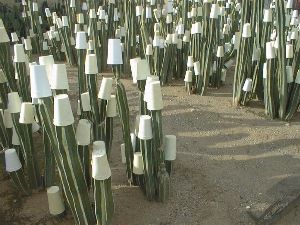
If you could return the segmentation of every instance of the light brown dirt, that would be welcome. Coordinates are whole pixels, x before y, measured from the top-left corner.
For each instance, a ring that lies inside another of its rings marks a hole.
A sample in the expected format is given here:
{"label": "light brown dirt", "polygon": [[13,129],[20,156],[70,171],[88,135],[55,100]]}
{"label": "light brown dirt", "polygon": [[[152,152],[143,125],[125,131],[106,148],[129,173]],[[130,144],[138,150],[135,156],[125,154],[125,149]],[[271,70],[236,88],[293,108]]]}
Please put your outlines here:
{"label": "light brown dirt", "polygon": [[[173,134],[177,136],[177,158],[171,180],[171,188],[172,196],[167,203],[148,202],[141,192],[138,187],[129,187],[126,180],[125,167],[121,162],[120,147],[122,140],[121,126],[119,118],[115,118],[115,128],[112,155],[110,163],[112,170],[113,190],[115,206],[114,224],[207,224],[212,225],[255,224],[249,216],[246,208],[259,207],[263,208],[267,201],[266,193],[279,182],[290,177],[299,177],[300,167],[299,141],[300,135],[299,112],[289,124],[278,120],[271,120],[266,117],[261,103],[257,102],[251,103],[251,107],[231,107],[232,75],[229,75],[228,80],[220,90],[209,89],[207,95],[203,97],[196,95],[188,96],[184,90],[183,81],[174,81],[172,85],[163,87],[163,98],[164,102],[163,117],[163,126],[164,134]],[[28,197],[19,197],[18,192],[4,171],[4,167],[1,162],[0,175],[0,224],[74,224],[69,211],[66,218],[62,219],[51,216],[48,211],[47,199],[45,189]],[[124,79],[129,105],[132,125],[138,110],[138,93],[137,88],[130,79]],[[76,111],[77,85],[76,80],[77,68],[69,68],[70,93],[75,113]],[[277,223],[281,225],[300,224],[299,208],[296,208]],[[42,152],[41,144],[37,142],[37,150]],[[102,75],[98,75],[100,84]]]}

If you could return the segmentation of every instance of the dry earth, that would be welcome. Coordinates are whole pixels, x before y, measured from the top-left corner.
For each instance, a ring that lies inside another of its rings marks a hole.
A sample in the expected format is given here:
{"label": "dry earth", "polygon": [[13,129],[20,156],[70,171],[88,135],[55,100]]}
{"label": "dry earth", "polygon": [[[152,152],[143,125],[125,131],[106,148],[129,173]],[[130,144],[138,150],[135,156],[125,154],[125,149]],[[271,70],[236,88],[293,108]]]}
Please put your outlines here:
{"label": "dry earth", "polygon": [[[115,206],[114,224],[207,224],[211,225],[254,224],[247,212],[253,208],[262,209],[267,206],[269,201],[276,197],[269,194],[278,187],[289,189],[284,185],[278,186],[288,179],[299,179],[300,165],[299,143],[300,133],[299,112],[289,124],[278,120],[271,120],[266,117],[261,103],[253,102],[250,107],[232,107],[231,103],[232,81],[232,71],[222,89],[216,90],[210,89],[205,97],[194,95],[188,96],[184,90],[183,81],[174,81],[172,86],[163,87],[164,108],[163,113],[163,126],[164,134],[174,134],[178,137],[177,158],[173,174],[171,178],[171,186],[172,196],[167,203],[148,202],[137,187],[129,187],[126,182],[125,167],[121,162],[120,145],[122,143],[121,126],[119,119],[115,119],[114,145],[110,163],[112,170],[113,190]],[[48,211],[46,192],[42,190],[29,197],[20,197],[17,190],[4,170],[3,157],[2,153],[0,168],[0,224],[74,224],[69,211],[64,219],[51,216]],[[138,95],[137,88],[130,79],[123,79],[129,101],[132,125],[138,110]],[[77,68],[69,68],[70,95],[75,113],[76,109],[77,88]],[[284,225],[300,224],[299,208],[295,208],[292,212],[280,220],[277,224]],[[42,148],[40,137],[36,137],[36,148],[41,156]],[[103,73],[99,77],[100,84]]]}

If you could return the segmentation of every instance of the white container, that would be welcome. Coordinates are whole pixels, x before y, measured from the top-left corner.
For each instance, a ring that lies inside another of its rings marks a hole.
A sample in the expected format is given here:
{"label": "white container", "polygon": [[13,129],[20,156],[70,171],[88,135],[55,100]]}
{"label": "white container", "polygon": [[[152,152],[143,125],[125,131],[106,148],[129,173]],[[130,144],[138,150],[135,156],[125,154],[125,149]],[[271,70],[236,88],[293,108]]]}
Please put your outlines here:
{"label": "white container", "polygon": [[266,59],[271,59],[275,58],[275,50],[273,46],[272,42],[267,42],[266,45]]}
{"label": "white container", "polygon": [[172,33],[172,44],[176,44],[177,46],[178,42],[178,36],[175,32],[173,35]]}
{"label": "white container", "polygon": [[298,10],[293,10],[292,15],[293,18],[298,18]]}
{"label": "white container", "polygon": [[286,9],[292,9],[293,7],[293,0],[287,0],[286,7]]}
{"label": "white container", "polygon": [[142,15],[143,7],[141,6],[136,6],[136,16],[141,16]]}
{"label": "white container", "polygon": [[135,58],[135,60],[130,61],[131,66],[132,74],[134,80],[146,80],[148,76],[150,76],[151,75],[149,65],[146,59]]}
{"label": "white container", "polygon": [[146,97],[147,97],[147,109],[150,110],[160,110],[164,107],[163,106],[162,96],[160,83],[159,81],[155,81],[155,82],[148,83],[147,88],[148,86],[149,90]]}
{"label": "white container", "polygon": [[217,51],[217,55],[215,55],[219,58],[224,57],[224,46],[218,46]]}
{"label": "white container", "polygon": [[56,90],[69,90],[69,87],[67,73],[66,65],[64,64],[54,64],[52,70],[52,74],[51,89]]}
{"label": "white container", "polygon": [[15,149],[7,149],[5,152],[5,159],[6,171],[9,172],[14,172],[22,168],[22,166],[16,151]]}
{"label": "white container", "polygon": [[56,24],[58,29],[61,29],[63,26],[61,18],[57,18],[56,20]]}
{"label": "white container", "polygon": [[53,96],[50,88],[49,81],[47,76],[46,69],[44,65],[31,65],[30,68],[30,75],[31,93],[31,97],[34,98],[41,98]]}
{"label": "white container", "polygon": [[98,72],[97,59],[95,54],[88,54],[87,56],[86,54],[85,69],[85,74],[97,74]]}
{"label": "white container", "polygon": [[17,37],[17,33],[13,32],[12,34],[11,32],[11,39],[13,43],[16,42],[20,41],[19,40],[18,35]]}
{"label": "white container", "polygon": [[78,31],[76,35],[76,44],[75,48],[79,50],[80,49],[86,49],[87,47],[86,33],[83,31]]}
{"label": "white container", "polygon": [[148,44],[146,48],[146,55],[148,56],[153,55],[153,49],[151,44]]}
{"label": "white container", "polygon": [[18,92],[12,92],[8,93],[8,109],[10,112],[11,113],[20,113],[21,111],[21,100],[19,96]]}
{"label": "white container", "polygon": [[31,39],[29,38],[25,39],[24,40],[24,44],[25,50],[29,50],[28,51],[32,50],[32,48]]}
{"label": "white container", "polygon": [[210,18],[213,19],[217,19],[219,14],[219,5],[217,4],[212,4],[210,14]]}
{"label": "white container", "polygon": [[172,22],[172,14],[167,14],[166,17],[166,24],[171,24]]}
{"label": "white container", "polygon": [[84,15],[82,13],[78,13],[80,14],[77,14],[77,23],[80,24],[84,24]]}
{"label": "white container", "polygon": [[252,89],[252,79],[248,78],[245,80],[245,82],[243,86],[243,91],[248,92],[250,92]]}
{"label": "white container", "polygon": [[182,49],[182,39],[178,39],[177,48],[178,49]]}
{"label": "white container", "polygon": [[186,72],[185,76],[184,81],[190,83],[188,82],[192,82],[192,78],[193,74],[192,71],[186,71]]}
{"label": "white container", "polygon": [[133,173],[137,175],[141,175],[144,174],[144,170],[143,167],[144,169],[143,157],[141,152],[136,152],[134,153],[133,166]]}
{"label": "white container", "polygon": [[79,119],[78,125],[76,131],[76,137],[77,145],[84,146],[89,145],[91,140],[91,122],[89,120],[85,119],[81,119],[80,121]]}
{"label": "white container", "polygon": [[227,69],[222,69],[221,72],[221,81],[224,82],[225,82],[227,74]]}
{"label": "white container", "polygon": [[52,76],[52,70],[54,62],[54,59],[52,55],[47,55],[49,56],[40,56],[39,59],[39,63],[40,65],[44,65],[46,69],[47,76],[50,84],[51,86]]}
{"label": "white container", "polygon": [[12,144],[15,146],[20,146],[20,141],[16,131],[15,127],[13,127],[12,138]]}
{"label": "white container", "polygon": [[287,14],[285,14],[285,26],[288,27],[289,27],[291,19],[291,15]]}
{"label": "white container", "polygon": [[73,124],[74,123],[74,119],[69,98],[67,94],[62,94],[54,96],[54,113],[53,124],[56,126],[68,126]]}
{"label": "white container", "polygon": [[188,56],[187,65],[187,67],[193,67],[194,65],[194,61],[193,56]]}
{"label": "white container", "polygon": [[154,9],[153,12],[157,22],[158,22],[162,15],[162,11],[159,9]]}
{"label": "white container", "polygon": [[164,141],[165,145],[164,149],[165,153],[165,160],[168,161],[172,161],[176,159],[176,136],[174,135],[165,135]]}
{"label": "white container", "polygon": [[105,20],[105,16],[106,14],[105,10],[100,10],[99,13],[99,20]]}
{"label": "white container", "polygon": [[13,127],[13,123],[10,111],[7,109],[5,109],[3,115],[3,122],[6,129],[14,128]]}
{"label": "white container", "polygon": [[19,123],[24,124],[32,124],[34,121],[34,115],[33,106],[31,102],[23,102],[21,106],[21,110],[19,119]]}
{"label": "white container", "polygon": [[68,27],[69,26],[68,21],[68,20],[67,16],[62,16],[62,23],[63,27]]}
{"label": "white container", "polygon": [[225,43],[224,48],[225,53],[229,52],[230,48],[230,43]]}
{"label": "white container", "polygon": [[151,117],[147,115],[141,115],[140,118],[139,124],[139,128],[138,137],[143,140],[148,140],[153,138],[152,129],[152,124]]}
{"label": "white container", "polygon": [[200,62],[198,61],[196,62],[194,62],[194,72],[196,76],[200,75],[201,71],[200,70]]}
{"label": "white container", "polygon": [[86,92],[81,94],[81,98],[82,110],[85,112],[91,111],[90,98],[89,92]]}
{"label": "white container", "polygon": [[136,138],[137,140],[135,133],[130,133],[131,141],[133,149],[133,152],[137,151],[136,150]]}
{"label": "white container", "polygon": [[113,80],[112,78],[105,78],[105,76],[102,80],[102,81],[98,95],[98,98],[105,100],[109,100],[111,97],[112,88]]}
{"label": "white container", "polygon": [[96,180],[105,180],[111,177],[111,171],[107,158],[106,151],[104,150],[96,150],[98,151],[93,151],[92,156],[92,177]]}
{"label": "white container", "polygon": [[111,95],[110,99],[108,101],[106,109],[106,117],[116,117],[117,113],[117,106],[116,97],[115,95]]}
{"label": "white container", "polygon": [[244,24],[243,28],[242,37],[245,38],[250,38],[251,36],[251,27],[250,23],[245,23],[247,24]]}
{"label": "white container", "polygon": [[63,198],[60,190],[58,186],[53,186],[47,189],[47,194],[49,209],[50,214],[54,215],[58,215],[64,212],[65,211],[65,207]]}
{"label": "white container", "polygon": [[94,141],[93,144],[93,151],[97,151],[102,150],[106,151],[105,142],[103,141]]}
{"label": "white container", "polygon": [[180,24],[179,26],[178,24],[178,30],[177,31],[179,35],[183,35],[184,33],[184,24]]}
{"label": "white container", "polygon": [[20,63],[25,62],[26,62],[26,56],[24,50],[23,44],[15,44],[14,47],[14,62]]}
{"label": "white container", "polygon": [[121,45],[121,40],[119,39],[109,39],[108,42],[108,51],[107,64],[112,64],[114,65],[123,64],[122,52]]}
{"label": "white container", "polygon": [[97,18],[97,17],[95,9],[90,9],[89,14],[89,18],[93,19],[96,18]]}
{"label": "white container", "polygon": [[268,22],[272,22],[272,10],[270,9],[265,9],[264,14],[263,22],[267,23]]}
{"label": "white container", "polygon": [[267,63],[264,63],[263,66],[263,78],[266,79],[267,77]]}
{"label": "white container", "polygon": [[38,10],[38,4],[35,2],[31,3],[34,4],[32,6],[32,10],[33,12],[37,12]]}
{"label": "white container", "polygon": [[152,18],[152,14],[151,7],[146,7],[146,19],[151,19]]}
{"label": "white container", "polygon": [[294,55],[293,46],[292,44],[287,44],[286,47],[286,58],[288,59],[289,58],[293,58]]}
{"label": "white container", "polygon": [[286,66],[287,81],[288,84],[293,82],[294,81],[293,76],[292,66]]}
{"label": "white container", "polygon": [[0,69],[0,83],[2,84],[6,82],[7,82],[7,80],[2,69]]}
{"label": "white container", "polygon": [[125,143],[121,144],[120,148],[121,146],[121,162],[124,164],[126,164],[126,159],[125,148],[125,144],[123,144]]}

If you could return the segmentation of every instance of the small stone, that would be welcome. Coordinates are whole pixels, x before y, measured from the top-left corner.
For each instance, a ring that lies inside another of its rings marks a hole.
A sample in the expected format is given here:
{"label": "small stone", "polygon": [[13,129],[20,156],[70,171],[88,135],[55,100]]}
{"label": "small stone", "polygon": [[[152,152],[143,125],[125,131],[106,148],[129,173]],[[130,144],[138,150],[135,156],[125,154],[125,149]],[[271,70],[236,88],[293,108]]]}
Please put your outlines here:
{"label": "small stone", "polygon": [[246,209],[250,209],[250,206],[246,206]]}
{"label": "small stone", "polygon": [[286,123],[285,126],[291,126],[291,124],[290,123]]}

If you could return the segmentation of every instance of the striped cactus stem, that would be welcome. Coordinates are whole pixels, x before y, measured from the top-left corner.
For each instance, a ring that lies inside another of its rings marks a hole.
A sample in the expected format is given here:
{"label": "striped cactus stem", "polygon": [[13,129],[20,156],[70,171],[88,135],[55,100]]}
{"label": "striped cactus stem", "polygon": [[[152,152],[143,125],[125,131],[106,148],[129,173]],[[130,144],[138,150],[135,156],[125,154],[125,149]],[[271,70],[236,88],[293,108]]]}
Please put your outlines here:
{"label": "striped cactus stem", "polygon": [[15,128],[12,128],[12,133],[13,131],[12,136],[12,146],[16,151],[20,161],[22,165],[23,168],[25,165],[25,159],[23,154],[21,150],[19,137],[18,136],[16,132]]}
{"label": "striped cactus stem", "polygon": [[89,199],[88,190],[81,164],[78,151],[74,151],[74,149],[77,149],[75,133],[73,126],[74,118],[72,112],[71,107],[68,96],[65,94],[54,96],[54,114],[53,123],[55,126],[55,131],[56,137],[58,144],[58,150],[61,157],[56,159],[62,166],[64,171],[60,171],[60,173],[65,173],[65,183],[63,182],[64,191],[65,191],[67,200],[69,205],[74,204],[73,209],[75,210],[73,215],[75,220],[78,224],[94,224],[94,216],[92,210],[91,204]]}
{"label": "striped cactus stem", "polygon": [[19,159],[15,149],[7,149],[5,152],[5,156],[6,170],[9,174],[12,180],[22,195],[31,195],[32,192],[26,182],[24,174],[23,175],[22,165]]}
{"label": "striped cactus stem", "polygon": [[[4,126],[6,130],[6,133],[8,142],[8,146],[10,146],[11,148],[12,144],[13,128],[13,123],[10,111],[7,109],[6,108],[3,112],[2,117]],[[4,137],[6,136],[1,136]]]}
{"label": "striped cactus stem", "polygon": [[39,17],[38,6],[36,2],[33,2],[32,5],[32,24],[33,22],[32,27],[33,31],[38,35],[36,35],[37,45],[37,53],[40,54],[41,54],[42,50],[43,36],[43,34],[41,25],[42,23],[40,15]]}
{"label": "striped cactus stem", "polygon": [[8,85],[7,80],[2,69],[0,69],[0,98],[1,102],[0,104],[0,108],[4,110],[5,109],[8,107],[8,102],[7,98],[8,90]]}
{"label": "striped cactus stem", "polygon": [[286,120],[290,120],[293,116],[294,114],[297,110],[299,106],[300,100],[300,71],[299,69],[293,87],[293,88],[289,97],[287,110],[286,115]]}
{"label": "striped cactus stem", "polygon": [[94,189],[95,211],[96,219],[98,224],[111,224],[112,222],[114,211],[114,202],[112,192],[111,176],[111,172],[107,158],[105,149],[101,149],[93,152],[92,157],[92,176],[94,180]]}
{"label": "striped cactus stem", "polygon": [[110,157],[111,149],[112,149],[113,133],[113,121],[117,114],[116,109],[117,108],[116,97],[115,95],[111,95],[110,101],[109,99],[108,101],[106,110],[105,127],[105,143],[107,155],[108,159]]}
{"label": "striped cactus stem", "polygon": [[160,168],[158,172],[157,178],[158,177],[157,181],[158,185],[158,202],[165,202],[169,199],[170,195],[170,177],[166,169],[166,167],[164,163],[161,163]]}
{"label": "striped cactus stem", "polygon": [[135,152],[134,155],[133,165],[133,169],[134,177],[136,181],[136,183],[140,188],[143,193],[146,194],[145,180],[144,171],[144,166],[143,157],[141,152]]}
{"label": "striped cactus stem", "polygon": [[53,153],[53,146],[51,145],[51,141],[50,141],[45,129],[43,129],[43,135],[44,153],[44,168],[43,180],[45,188],[53,186],[55,183],[56,174],[55,173],[55,161]]}
{"label": "striped cactus stem", "polygon": [[8,148],[10,144],[9,140],[9,136],[8,136],[4,121],[4,114],[3,110],[0,110],[0,145],[2,149]]}

